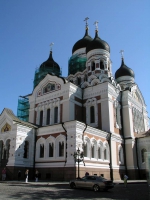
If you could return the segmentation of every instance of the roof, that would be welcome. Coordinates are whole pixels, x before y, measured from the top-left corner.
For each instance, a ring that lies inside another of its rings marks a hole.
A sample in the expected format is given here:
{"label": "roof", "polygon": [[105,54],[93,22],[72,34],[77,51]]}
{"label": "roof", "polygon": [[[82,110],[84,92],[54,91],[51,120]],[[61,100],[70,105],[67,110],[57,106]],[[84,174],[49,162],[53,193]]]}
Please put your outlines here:
{"label": "roof", "polygon": [[95,36],[95,37],[88,45],[86,49],[86,53],[87,53],[92,50],[97,49],[103,49],[109,52],[110,54],[110,48],[107,42],[101,39],[98,35],[98,31],[96,31]]}
{"label": "roof", "polygon": [[116,71],[115,75],[115,79],[116,79],[122,76],[130,76],[134,78],[135,76],[133,70],[125,65],[124,63],[124,59],[122,57],[122,62],[120,68]]}
{"label": "roof", "polygon": [[136,134],[135,137],[138,138],[150,137],[150,128],[148,131],[141,133]]}
{"label": "roof", "polygon": [[42,79],[49,73],[59,76],[61,75],[61,71],[59,66],[53,59],[52,55],[52,51],[50,51],[50,53],[49,57],[46,61],[42,63],[38,69],[36,69],[34,79],[34,89]]}
{"label": "roof", "polygon": [[50,51],[50,53],[49,57],[46,61],[41,64],[40,68],[52,68],[54,71],[54,69],[58,69],[58,71],[60,71],[60,67],[59,66],[53,59],[52,55],[52,51]]}
{"label": "roof", "polygon": [[51,73],[47,73],[38,83],[34,88],[31,94],[32,96],[34,89],[35,91],[35,89],[40,83],[47,75],[56,76],[58,78],[62,79],[62,80],[64,84],[68,82],[66,78],[61,76],[56,75]]}
{"label": "roof", "polygon": [[3,113],[5,111],[10,118],[15,122],[19,124],[20,124],[30,127],[37,128],[39,127],[31,123],[20,120],[19,118],[14,115],[13,111],[7,108],[3,108],[5,109],[1,112]]}
{"label": "roof", "polygon": [[77,41],[74,45],[72,49],[72,54],[77,50],[81,48],[86,48],[89,43],[93,40],[91,37],[91,35],[90,37],[88,33],[88,29],[87,27],[85,34],[83,38]]}

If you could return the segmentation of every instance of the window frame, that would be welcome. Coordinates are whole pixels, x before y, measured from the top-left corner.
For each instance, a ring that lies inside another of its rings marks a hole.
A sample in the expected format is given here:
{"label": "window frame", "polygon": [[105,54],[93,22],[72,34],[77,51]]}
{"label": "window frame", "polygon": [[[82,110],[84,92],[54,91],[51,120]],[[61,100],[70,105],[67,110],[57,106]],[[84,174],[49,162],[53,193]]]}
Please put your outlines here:
{"label": "window frame", "polygon": [[144,155],[147,151],[147,149],[146,148],[142,148],[141,151],[141,158],[142,164],[145,163],[145,155]]}
{"label": "window frame", "polygon": [[49,107],[46,112],[47,112],[46,115],[47,113],[46,120],[46,125],[50,125],[50,119],[51,109]]}
{"label": "window frame", "polygon": [[57,124],[58,122],[58,106],[55,106],[54,109],[54,124]]}
{"label": "window frame", "polygon": [[23,158],[28,159],[29,157],[29,141],[27,140],[25,140],[24,145],[24,153]]}

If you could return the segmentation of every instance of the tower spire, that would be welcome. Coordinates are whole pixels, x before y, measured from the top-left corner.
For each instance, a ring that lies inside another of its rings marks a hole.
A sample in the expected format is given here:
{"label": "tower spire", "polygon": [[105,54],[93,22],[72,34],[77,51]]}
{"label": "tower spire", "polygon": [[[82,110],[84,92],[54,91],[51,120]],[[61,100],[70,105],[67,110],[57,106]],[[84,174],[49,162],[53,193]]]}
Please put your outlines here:
{"label": "tower spire", "polygon": [[86,30],[88,30],[88,22],[89,18],[87,17],[83,20],[86,21]]}
{"label": "tower spire", "polygon": [[52,56],[52,48],[54,44],[53,42],[49,45],[50,47],[50,52],[49,59],[53,59]]}
{"label": "tower spire", "polygon": [[54,44],[53,42],[48,46],[50,46],[50,50],[52,53],[52,48]]}
{"label": "tower spire", "polygon": [[98,23],[100,22],[96,21],[94,23],[95,27],[95,31],[98,32]]}
{"label": "tower spire", "polygon": [[124,59],[123,52],[124,54],[124,50],[120,50],[119,54],[120,52],[121,54],[121,58]]}
{"label": "tower spire", "polygon": [[119,54],[120,52],[121,54],[122,65],[121,66],[125,65],[124,64],[124,55],[123,57],[124,50],[120,50]]}

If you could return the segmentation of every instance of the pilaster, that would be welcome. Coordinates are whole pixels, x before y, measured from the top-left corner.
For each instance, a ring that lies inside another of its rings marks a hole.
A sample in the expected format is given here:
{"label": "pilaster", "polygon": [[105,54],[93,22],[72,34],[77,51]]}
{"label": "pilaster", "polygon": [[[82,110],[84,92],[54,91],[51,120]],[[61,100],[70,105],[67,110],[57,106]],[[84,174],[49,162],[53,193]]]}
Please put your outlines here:
{"label": "pilaster", "polygon": [[83,149],[83,131],[84,131],[86,126],[85,125],[85,124],[78,121],[70,121],[72,122],[68,122],[64,123],[64,126],[67,132],[67,159],[66,166],[74,166],[75,164],[74,158],[73,156],[74,152],[76,152],[78,148],[79,148],[82,153]]}

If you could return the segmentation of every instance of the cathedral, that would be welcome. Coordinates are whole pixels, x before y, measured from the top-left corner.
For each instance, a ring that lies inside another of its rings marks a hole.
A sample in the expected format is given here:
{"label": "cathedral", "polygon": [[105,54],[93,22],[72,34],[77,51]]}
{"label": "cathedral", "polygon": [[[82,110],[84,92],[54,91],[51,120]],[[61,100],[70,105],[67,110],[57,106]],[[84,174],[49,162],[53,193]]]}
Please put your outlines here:
{"label": "cathedral", "polygon": [[29,168],[29,180],[34,178],[35,169],[39,171],[39,180],[56,181],[68,181],[76,177],[83,177],[87,171],[91,175],[101,175],[108,179],[115,180],[121,180],[124,174],[128,175],[130,179],[146,179],[145,152],[150,152],[150,135],[148,114],[146,110],[146,105],[143,97],[138,85],[135,81],[135,75],[133,70],[127,66],[122,51],[120,65],[114,76],[112,73],[112,65],[110,57],[110,47],[108,43],[100,38],[98,31],[98,23],[95,21],[95,35],[92,39],[88,32],[88,25],[86,17],[85,35],[72,46],[72,55],[68,62],[68,77],[62,77],[62,73],[59,64],[53,60],[53,55],[52,46],[47,60],[41,64],[39,68],[35,71],[33,87],[33,91],[29,94],[19,97],[18,104],[17,117],[9,108],[4,108],[0,115],[0,170],[5,167],[7,171],[7,180],[16,180],[18,172],[21,169],[21,179],[24,179],[24,171]]}

